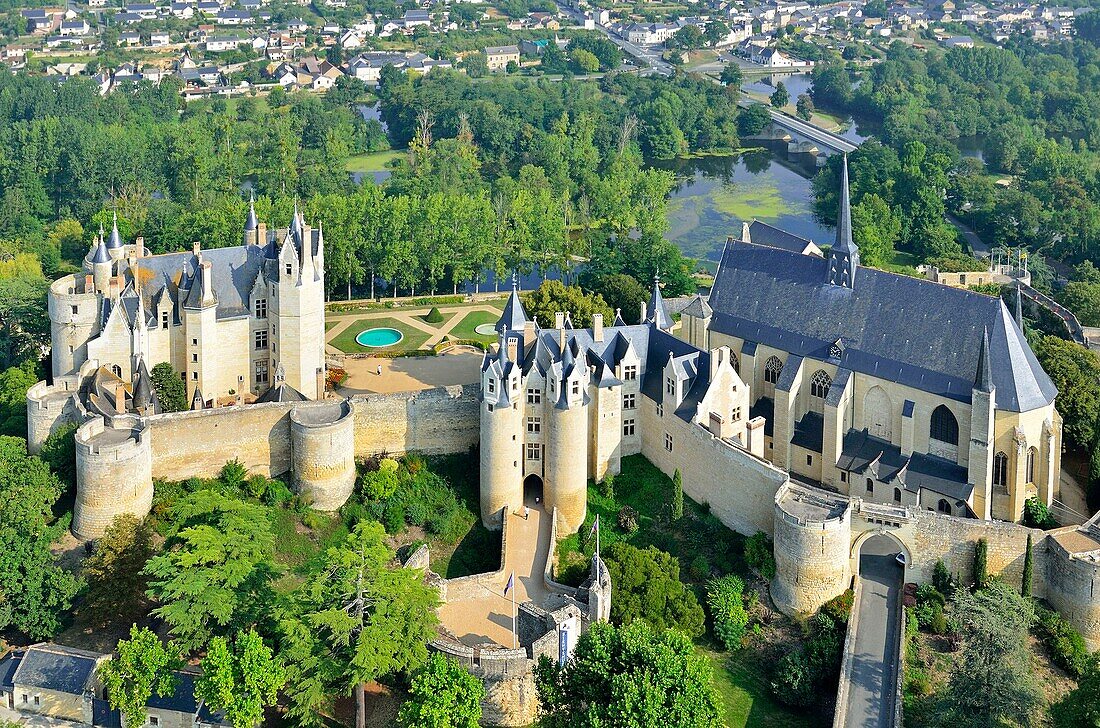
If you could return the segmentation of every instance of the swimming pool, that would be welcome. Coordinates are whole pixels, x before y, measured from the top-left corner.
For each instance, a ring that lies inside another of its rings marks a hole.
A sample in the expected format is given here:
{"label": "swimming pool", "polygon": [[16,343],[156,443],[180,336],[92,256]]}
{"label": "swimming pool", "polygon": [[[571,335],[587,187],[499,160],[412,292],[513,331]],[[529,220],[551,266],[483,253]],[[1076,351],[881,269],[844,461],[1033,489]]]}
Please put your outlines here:
{"label": "swimming pool", "polygon": [[365,330],[359,333],[355,338],[356,343],[364,347],[379,348],[390,346],[400,342],[403,338],[403,334],[396,329],[384,327],[378,327]]}

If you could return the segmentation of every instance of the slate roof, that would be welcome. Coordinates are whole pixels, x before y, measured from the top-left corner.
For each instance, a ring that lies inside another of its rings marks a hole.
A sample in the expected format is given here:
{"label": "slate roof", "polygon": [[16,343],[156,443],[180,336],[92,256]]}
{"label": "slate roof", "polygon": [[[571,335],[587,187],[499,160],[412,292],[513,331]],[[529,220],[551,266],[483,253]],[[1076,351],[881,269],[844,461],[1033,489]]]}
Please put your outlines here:
{"label": "slate roof", "polygon": [[858,267],[853,289],[826,284],[827,260],[814,256],[802,255],[766,246],[732,240],[727,242],[709,301],[713,311],[711,330],[818,360],[827,360],[830,345],[840,338],[845,345],[839,366],[959,401],[969,402],[977,376],[983,329],[990,336],[989,359],[998,409],[1024,412],[1051,404],[1058,392],[1031,351],[1013,318],[999,298],[869,268]]}
{"label": "slate roof", "polygon": [[12,650],[7,653],[3,658],[0,658],[0,689],[4,689],[11,690],[14,684],[13,677],[16,669],[19,665],[24,653],[22,651]]}
{"label": "slate roof", "polygon": [[508,330],[521,330],[529,320],[521,302],[515,280],[513,277],[513,288],[504,308],[502,314],[495,327],[498,334]]}
{"label": "slate roof", "polygon": [[960,502],[967,502],[973,492],[973,485],[967,483],[968,475],[966,468],[940,457],[915,452],[908,456],[902,455],[899,447],[879,438],[869,435],[867,431],[850,430],[843,438],[842,452],[837,464],[839,469],[862,474],[869,472],[879,481],[889,484],[899,484],[907,491],[915,493],[924,488]]}
{"label": "slate roof", "polygon": [[749,226],[749,230],[752,242],[758,244],[781,249],[796,253],[803,254],[808,247],[816,245],[813,241],[793,234],[758,220],[754,220]]}
{"label": "slate roof", "polygon": [[712,315],[712,311],[710,306],[702,296],[696,295],[691,300],[682,310],[682,315],[687,316],[692,316],[698,318],[706,318]]}
{"label": "slate roof", "polygon": [[53,644],[40,644],[28,648],[13,675],[13,683],[23,686],[36,687],[69,694],[82,695],[95,670],[99,654]]}

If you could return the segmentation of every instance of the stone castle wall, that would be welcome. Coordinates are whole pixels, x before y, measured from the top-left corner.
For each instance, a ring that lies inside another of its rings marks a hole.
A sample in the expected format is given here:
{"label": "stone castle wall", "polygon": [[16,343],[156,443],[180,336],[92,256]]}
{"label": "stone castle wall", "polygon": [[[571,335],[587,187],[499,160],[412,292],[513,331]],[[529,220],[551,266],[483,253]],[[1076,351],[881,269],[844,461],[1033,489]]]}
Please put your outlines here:
{"label": "stone castle wall", "polygon": [[780,609],[786,613],[806,613],[814,611],[827,601],[850,587],[852,575],[848,559],[848,551],[851,540],[851,509],[843,505],[840,514],[822,509],[822,515],[818,516],[811,513],[819,509],[811,507],[801,514],[789,506],[785,491],[793,490],[788,485],[774,499],[774,553],[776,573],[771,585],[772,598]]}
{"label": "stone castle wall", "polygon": [[336,511],[353,493],[356,477],[353,409],[348,401],[325,402],[323,407],[295,408],[290,413],[291,442],[293,483],[297,492],[316,509],[324,511]]}
{"label": "stone castle wall", "polygon": [[101,417],[88,421],[79,428],[75,436],[77,491],[72,529],[77,538],[95,538],[102,534],[118,514],[129,513],[142,517],[150,511],[153,496],[151,447],[148,433],[139,428],[123,429],[127,422],[118,422],[119,429],[107,429]]}

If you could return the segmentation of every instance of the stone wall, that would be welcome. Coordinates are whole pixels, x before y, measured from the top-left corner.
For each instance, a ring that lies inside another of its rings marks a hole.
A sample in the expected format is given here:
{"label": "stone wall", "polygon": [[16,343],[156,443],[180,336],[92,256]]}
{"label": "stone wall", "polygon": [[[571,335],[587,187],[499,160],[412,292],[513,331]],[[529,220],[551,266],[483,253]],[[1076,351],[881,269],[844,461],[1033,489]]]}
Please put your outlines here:
{"label": "stone wall", "polygon": [[[140,428],[128,429],[125,421],[116,422],[118,429],[107,429],[102,418],[95,418],[88,421],[77,430],[75,437],[77,490],[72,529],[77,538],[87,539],[99,537],[119,514],[130,513],[140,518],[149,513],[153,494],[151,469],[152,463],[149,434]],[[130,418],[133,425],[137,424],[136,418]]]}
{"label": "stone wall", "polygon": [[479,384],[470,384],[403,393],[358,395],[350,400],[355,415],[355,449],[357,457],[364,457],[384,451],[392,454],[414,451],[430,454],[442,454],[463,452],[479,443]]}
{"label": "stone wall", "polygon": [[354,421],[350,404],[346,401],[324,403],[322,407],[296,408],[291,411],[292,472],[296,491],[317,510],[334,511],[340,508],[353,493],[356,477],[354,453]]}
{"label": "stone wall", "polygon": [[771,585],[772,598],[781,611],[788,614],[814,612],[824,603],[849,587],[852,573],[848,566],[847,552],[851,541],[851,511],[843,498],[820,491],[786,485],[773,500],[775,521],[774,536],[774,552],[776,573]]}
{"label": "stone wall", "polygon": [[1087,553],[1073,554],[1053,535],[1046,540],[1047,552],[1046,576],[1047,588],[1046,595],[1051,604],[1082,632],[1090,649],[1100,649],[1100,550]]}

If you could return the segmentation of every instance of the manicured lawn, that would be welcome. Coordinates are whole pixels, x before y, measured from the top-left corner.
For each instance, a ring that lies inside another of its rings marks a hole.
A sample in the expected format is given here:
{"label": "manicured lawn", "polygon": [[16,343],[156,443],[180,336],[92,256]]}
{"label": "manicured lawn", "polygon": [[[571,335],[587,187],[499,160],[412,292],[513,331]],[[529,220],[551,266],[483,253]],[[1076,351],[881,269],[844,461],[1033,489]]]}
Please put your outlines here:
{"label": "manicured lawn", "polygon": [[487,343],[495,342],[498,338],[495,334],[485,335],[475,332],[476,327],[488,323],[495,324],[501,316],[495,312],[481,311],[471,311],[451,330],[449,335],[453,338],[481,341]]}
{"label": "manicured lawn", "polygon": [[388,170],[390,162],[403,156],[406,152],[398,150],[387,150],[354,156],[348,159],[345,166],[348,172],[368,173]]}
{"label": "manicured lawn", "polygon": [[[392,318],[382,318],[360,319],[342,331],[329,342],[337,348],[346,353],[385,353],[403,351],[409,351],[421,348],[431,335]],[[364,330],[379,327],[396,329],[402,333],[404,338],[396,344],[386,347],[365,347],[355,342],[355,337]]]}

